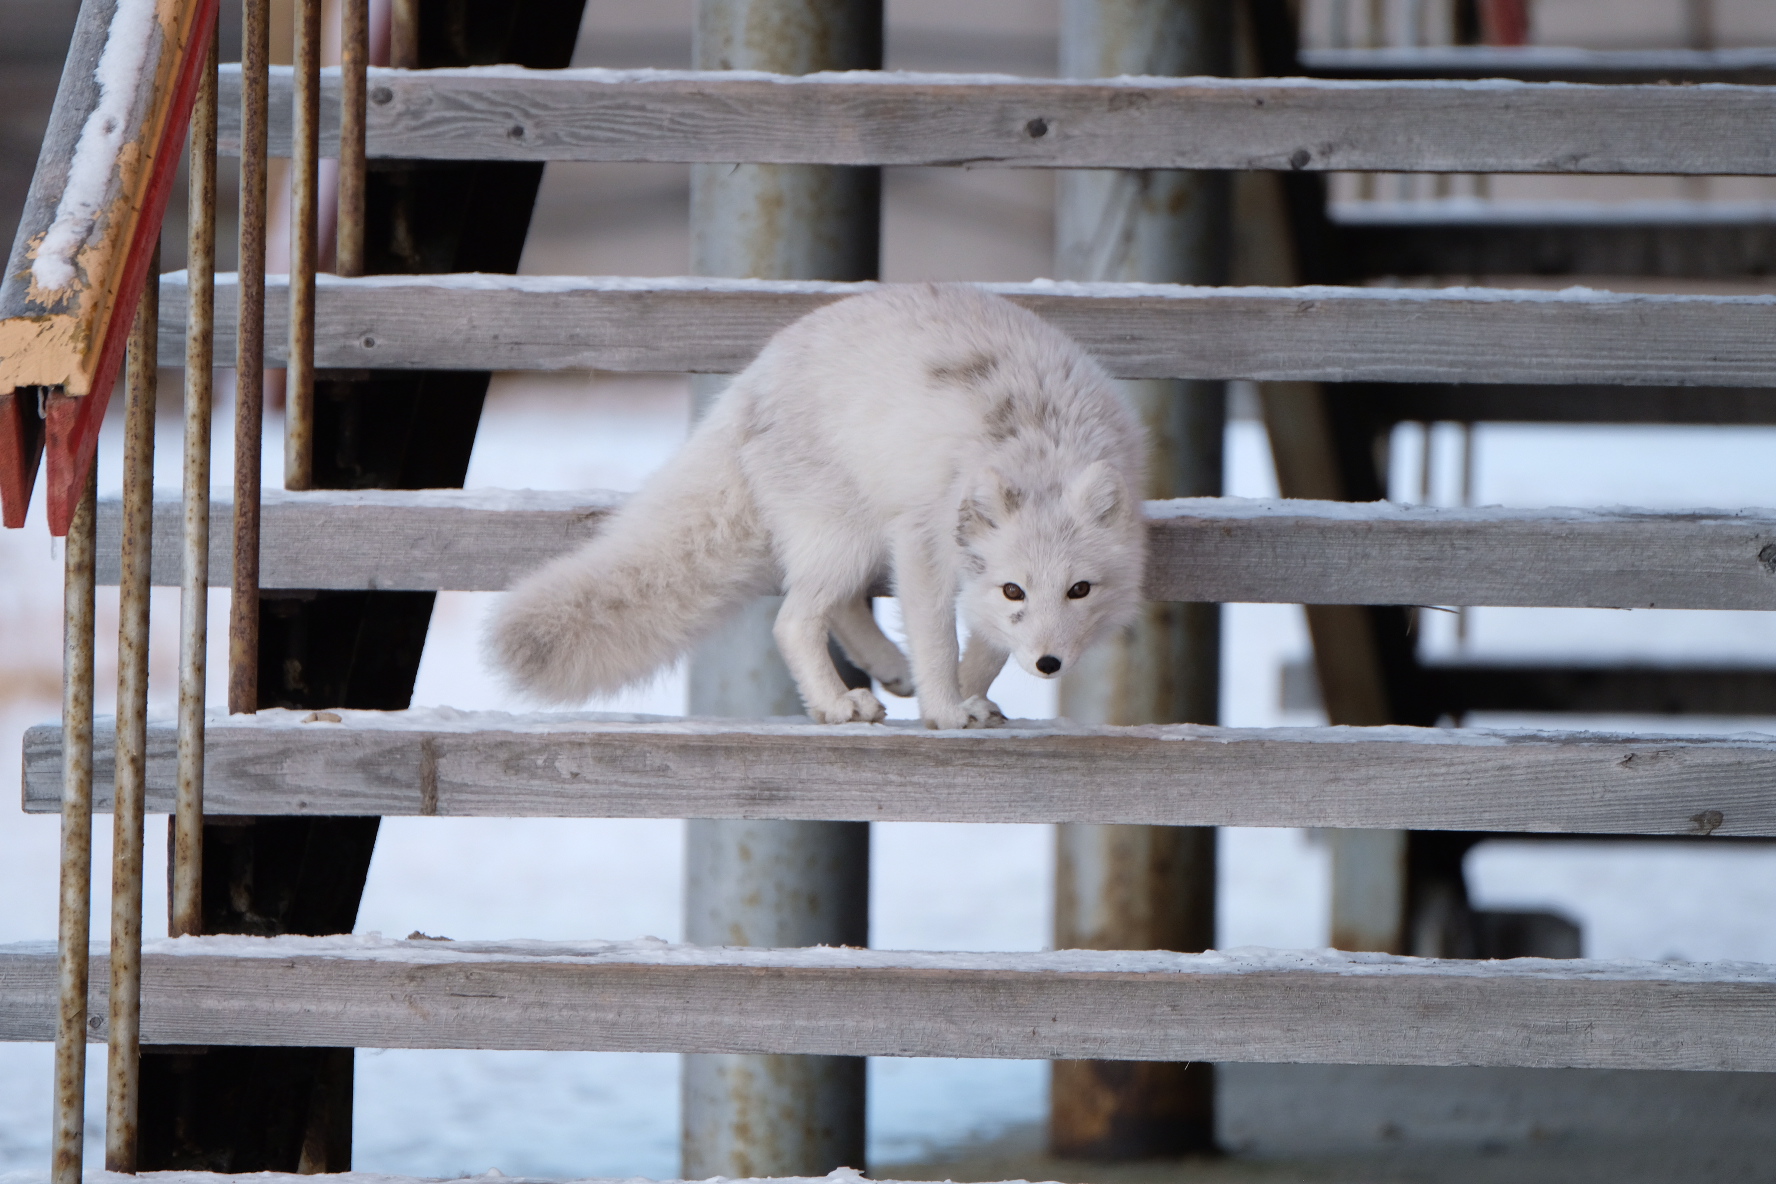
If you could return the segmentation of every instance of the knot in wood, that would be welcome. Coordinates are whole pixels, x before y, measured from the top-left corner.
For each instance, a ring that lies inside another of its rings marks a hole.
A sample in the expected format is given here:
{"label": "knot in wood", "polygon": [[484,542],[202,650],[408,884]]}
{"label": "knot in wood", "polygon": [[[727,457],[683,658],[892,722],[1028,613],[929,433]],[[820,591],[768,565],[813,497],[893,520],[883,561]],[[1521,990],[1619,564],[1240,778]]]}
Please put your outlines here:
{"label": "knot in wood", "polygon": [[1030,120],[1026,125],[1025,131],[1032,138],[1041,138],[1047,134],[1049,126],[1045,119],[1039,117]]}

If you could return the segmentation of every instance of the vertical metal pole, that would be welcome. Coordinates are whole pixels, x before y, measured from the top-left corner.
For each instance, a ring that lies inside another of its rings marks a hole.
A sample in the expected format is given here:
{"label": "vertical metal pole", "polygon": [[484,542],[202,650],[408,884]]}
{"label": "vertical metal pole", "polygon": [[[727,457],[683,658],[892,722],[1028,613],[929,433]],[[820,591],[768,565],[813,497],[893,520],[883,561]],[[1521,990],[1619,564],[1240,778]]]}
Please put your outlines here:
{"label": "vertical metal pole", "polygon": [[[699,943],[772,946],[867,943],[869,826],[858,823],[692,821],[687,832],[686,938]],[[862,1058],[696,1055],[684,1059],[682,1173],[687,1178],[823,1175],[840,1166],[864,1168],[865,1062]],[[876,169],[719,164],[692,168],[693,268],[699,275],[856,280],[876,277],[879,251],[880,172]],[[786,73],[881,68],[882,0],[699,0],[694,57],[700,69],[755,69]],[[770,636],[774,599],[750,605],[729,627],[698,649],[691,659],[689,709],[693,714],[755,716],[801,712],[797,693]],[[699,381],[699,403],[707,403],[723,382]]]}
{"label": "vertical metal pole", "polygon": [[[1057,827],[1056,944],[1058,948],[1202,950],[1214,944],[1216,832],[1209,828],[1072,825]],[[1225,173],[1093,170],[1064,172],[1057,177],[1057,270],[1066,279],[1224,284],[1230,235],[1230,181]],[[1092,650],[1061,682],[1061,714],[1091,723],[1218,722],[1219,605],[1153,602],[1132,629]],[[1214,1145],[1212,1065],[1056,1062],[1051,1082],[1051,1148],[1058,1155],[1111,1159],[1177,1154]],[[1067,0],[1062,9],[1061,72],[1067,77],[1226,74],[1232,63],[1231,7],[1220,0]],[[1225,389],[1222,383],[1159,380],[1125,383],[1123,389],[1144,418],[1152,447],[1147,498],[1221,494]]]}
{"label": "vertical metal pole", "polygon": [[[867,944],[869,831],[866,824],[694,820],[688,823],[686,940],[700,945],[786,947]],[[696,1055],[683,1058],[684,1178],[822,1175],[836,1166],[862,1166],[864,1150],[864,1057],[753,1055]]]}
{"label": "vertical metal pole", "polygon": [[360,276],[364,273],[367,82],[366,74],[369,55],[369,0],[343,0],[342,22],[341,117],[336,244],[336,273],[342,276]]}
{"label": "vertical metal pole", "polygon": [[239,285],[235,408],[233,566],[230,618],[228,712],[255,713],[258,705],[259,565],[259,527],[264,351],[265,246],[267,191],[267,143],[270,0],[243,0],[242,57],[242,131],[240,172]]}
{"label": "vertical metal pole", "polygon": [[189,160],[188,305],[185,383],[183,525],[177,796],[172,835],[170,933],[175,936],[201,933],[204,726],[211,510],[210,494],[214,348],[213,343],[217,120],[217,39],[213,28],[191,124]]}
{"label": "vertical metal pole", "polygon": [[289,278],[289,343],[286,385],[285,436],[285,488],[306,491],[312,484],[314,371],[315,289],[318,202],[321,0],[297,0],[294,69],[295,86],[292,159],[291,264]]}
{"label": "vertical metal pole", "polygon": [[1685,0],[1686,42],[1689,48],[1697,50],[1714,50],[1718,47],[1716,0]]}
{"label": "vertical metal pole", "polygon": [[59,1001],[55,1053],[51,1184],[80,1184],[83,1173],[84,1121],[91,885],[95,605],[95,540],[96,462],[89,469],[87,486],[75,510],[65,544],[63,723],[63,774],[58,941]]}
{"label": "vertical metal pole", "polygon": [[409,69],[417,68],[419,59],[419,12],[420,0],[391,0],[389,63],[391,67]]}
{"label": "vertical metal pole", "polygon": [[139,1097],[139,1032],[149,608],[151,576],[153,461],[157,369],[159,250],[157,245],[129,340],[125,419],[124,468],[111,915],[106,1169],[133,1174],[136,1168]]}

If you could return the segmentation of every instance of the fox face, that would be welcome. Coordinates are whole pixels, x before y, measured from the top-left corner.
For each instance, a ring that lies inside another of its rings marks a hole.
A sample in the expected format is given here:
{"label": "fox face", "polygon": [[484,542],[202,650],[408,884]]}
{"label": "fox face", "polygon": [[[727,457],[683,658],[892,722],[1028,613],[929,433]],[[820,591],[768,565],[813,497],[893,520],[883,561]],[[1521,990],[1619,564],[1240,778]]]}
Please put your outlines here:
{"label": "fox face", "polygon": [[971,632],[977,631],[1011,655],[1022,668],[1040,678],[1054,678],[1070,667],[1093,641],[1131,621],[1141,602],[1146,528],[1121,475],[1100,460],[1062,486],[1028,490],[989,469],[962,505],[957,537],[964,556],[960,608]]}

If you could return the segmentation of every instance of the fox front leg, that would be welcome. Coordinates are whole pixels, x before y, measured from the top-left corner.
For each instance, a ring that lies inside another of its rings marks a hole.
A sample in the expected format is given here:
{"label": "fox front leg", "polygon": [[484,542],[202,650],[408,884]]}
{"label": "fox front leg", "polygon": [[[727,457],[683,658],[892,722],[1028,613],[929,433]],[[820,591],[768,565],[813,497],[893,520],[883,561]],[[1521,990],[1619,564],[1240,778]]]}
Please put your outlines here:
{"label": "fox front leg", "polygon": [[1008,652],[992,644],[979,633],[971,633],[962,656],[959,673],[960,691],[965,700],[978,697],[984,699],[1008,659]]}
{"label": "fox front leg", "polygon": [[777,645],[797,684],[810,716],[817,722],[831,724],[854,722],[877,723],[885,719],[886,711],[869,689],[847,689],[835,669],[827,643],[833,607],[793,588],[787,594],[772,629]]}

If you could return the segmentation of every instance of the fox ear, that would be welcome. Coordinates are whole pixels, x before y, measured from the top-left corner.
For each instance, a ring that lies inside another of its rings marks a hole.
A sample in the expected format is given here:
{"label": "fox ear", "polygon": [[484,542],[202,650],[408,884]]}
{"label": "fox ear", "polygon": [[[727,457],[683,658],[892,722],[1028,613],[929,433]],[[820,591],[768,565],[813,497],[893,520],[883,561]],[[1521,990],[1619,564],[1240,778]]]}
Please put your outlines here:
{"label": "fox ear", "polygon": [[964,534],[974,534],[984,530],[994,529],[1018,510],[1024,501],[1024,494],[997,469],[989,468],[981,474],[961,507],[961,524]]}
{"label": "fox ear", "polygon": [[1126,516],[1130,512],[1131,502],[1125,483],[1119,474],[1106,462],[1099,460],[1083,471],[1069,486],[1067,496],[1069,504],[1081,517],[1104,524]]}

